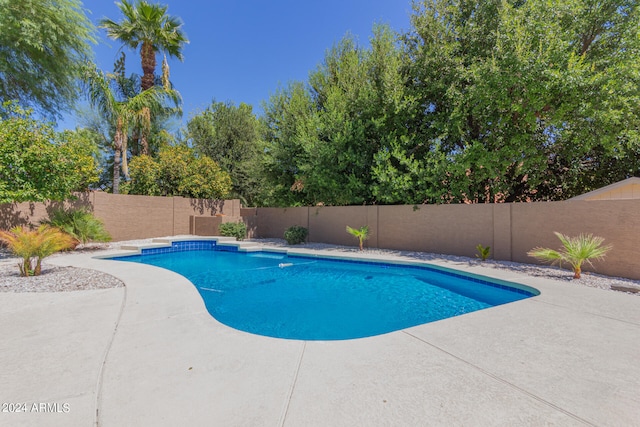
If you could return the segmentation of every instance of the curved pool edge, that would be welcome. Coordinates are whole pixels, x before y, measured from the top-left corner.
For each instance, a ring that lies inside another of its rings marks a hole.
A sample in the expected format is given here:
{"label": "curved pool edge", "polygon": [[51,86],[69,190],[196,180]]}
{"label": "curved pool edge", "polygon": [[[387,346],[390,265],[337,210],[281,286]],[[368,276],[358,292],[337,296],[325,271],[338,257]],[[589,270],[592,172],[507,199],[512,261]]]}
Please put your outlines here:
{"label": "curved pool edge", "polygon": [[[142,255],[144,250],[155,249],[171,249],[175,243],[184,242],[206,242],[213,241],[218,246],[229,250],[247,253],[258,252],[265,252],[276,253],[293,257],[323,258],[328,260],[359,262],[378,264],[388,264],[406,266],[421,267],[487,284],[510,288],[531,294],[529,298],[535,298],[543,293],[538,289],[525,284],[504,279],[483,273],[474,273],[450,266],[444,266],[432,261],[406,259],[406,255],[378,254],[364,252],[346,252],[332,253],[324,249],[281,247],[275,247],[252,241],[237,241],[234,237],[214,236],[179,236],[181,237],[158,238],[149,243],[122,246],[120,250],[130,252],[119,255],[98,255],[94,258],[103,259],[110,259]],[[484,267],[478,264],[472,267]]]}
{"label": "curved pool edge", "polygon": [[[409,424],[426,419],[445,425],[462,418],[488,424],[498,421],[514,424],[526,417],[534,425],[554,420],[559,424],[575,424],[577,419],[567,417],[566,411],[590,420],[592,424],[631,423],[638,414],[633,398],[640,367],[633,360],[639,347],[630,328],[640,324],[636,298],[628,295],[584,286],[570,286],[557,280],[514,273],[541,287],[544,298],[533,298],[504,306],[499,310],[483,310],[472,316],[461,316],[410,330],[422,340],[413,339],[402,331],[366,339],[315,344],[254,336],[223,327],[208,316],[195,324],[185,316],[155,316],[153,320],[128,324],[120,333],[135,334],[136,339],[121,339],[116,361],[108,366],[107,385],[112,392],[104,399],[101,421],[105,424],[121,425],[134,422],[162,426],[181,424],[204,425],[215,419],[219,424],[248,423],[255,419],[270,420],[277,425],[283,407],[288,407],[288,424],[305,421],[311,425],[340,424],[346,417],[370,424]],[[120,267],[128,287],[155,296],[155,278]],[[55,264],[112,271],[114,266],[88,261],[93,254],[65,255],[50,259]],[[157,309],[159,305],[142,298],[139,305],[132,300],[128,308],[130,315]],[[601,400],[601,389],[592,384],[606,385],[619,391],[618,399]],[[175,411],[176,400],[194,402],[188,411]],[[184,294],[184,288],[176,285],[167,299]],[[388,401],[372,407],[372,397],[383,396]],[[443,400],[457,412],[438,410]],[[199,309],[201,300],[190,298],[194,310]],[[178,353],[172,357],[158,356],[169,351]],[[389,411],[391,403],[403,411]],[[216,359],[216,370],[206,365]],[[19,345],[9,353],[19,355]],[[557,372],[568,372],[558,381]],[[238,369],[238,359],[243,361],[242,369]],[[541,344],[549,350],[541,354]],[[416,405],[417,396],[425,397]],[[93,422],[93,412],[86,422]],[[62,360],[54,354],[51,360]],[[73,383],[81,383],[74,375]]]}

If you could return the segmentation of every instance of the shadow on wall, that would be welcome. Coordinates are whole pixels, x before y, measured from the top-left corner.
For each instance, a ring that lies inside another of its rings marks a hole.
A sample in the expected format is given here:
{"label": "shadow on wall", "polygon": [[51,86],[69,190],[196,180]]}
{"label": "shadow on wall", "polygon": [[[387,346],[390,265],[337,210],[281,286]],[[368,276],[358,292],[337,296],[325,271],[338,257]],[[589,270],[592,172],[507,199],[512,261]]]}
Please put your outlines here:
{"label": "shadow on wall", "polygon": [[93,212],[93,206],[91,203],[89,193],[78,193],[75,199],[62,202],[29,202],[0,204],[0,229],[7,230],[19,226],[28,226],[35,227],[40,225],[41,221],[49,219],[51,215],[55,210],[62,209],[68,210],[73,209],[86,209]]}
{"label": "shadow on wall", "polygon": [[203,215],[206,213],[210,215],[215,215],[222,212],[225,200],[212,200],[194,199],[190,199],[190,206],[201,215]]}
{"label": "shadow on wall", "polygon": [[[31,224],[29,220],[30,216],[19,209],[18,203],[0,204],[0,229],[7,230],[17,226],[26,226]],[[32,214],[35,208],[34,204],[30,203],[30,210]]]}
{"label": "shadow on wall", "polygon": [[89,193],[81,193],[76,195],[76,199],[62,202],[57,201],[47,202],[45,208],[48,217],[50,218],[53,213],[58,210],[63,210],[67,211],[72,210],[79,210],[84,209],[90,212],[93,212],[94,208],[91,202]]}

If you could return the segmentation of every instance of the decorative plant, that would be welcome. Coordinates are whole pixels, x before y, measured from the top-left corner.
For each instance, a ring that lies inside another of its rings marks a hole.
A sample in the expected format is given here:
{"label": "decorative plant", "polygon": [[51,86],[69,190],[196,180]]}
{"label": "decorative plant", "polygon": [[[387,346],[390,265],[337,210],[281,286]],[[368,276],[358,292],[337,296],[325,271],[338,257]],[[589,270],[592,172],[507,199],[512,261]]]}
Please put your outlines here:
{"label": "decorative plant", "polygon": [[553,232],[562,242],[563,248],[558,251],[546,248],[535,248],[528,252],[527,254],[544,262],[557,263],[561,266],[563,262],[569,263],[572,267],[574,272],[574,279],[579,279],[581,276],[581,268],[584,261],[593,266],[590,259],[603,259],[606,253],[611,249],[611,245],[603,246],[604,238],[595,236],[591,234],[586,235],[582,234],[576,237],[569,237],[557,232]]}
{"label": "decorative plant", "polygon": [[230,222],[226,222],[228,223],[223,223],[219,225],[219,231],[222,236],[235,237],[239,241],[243,240],[246,237],[247,231],[246,223],[245,225],[243,222],[236,222],[238,223]]}
{"label": "decorative plant", "polygon": [[484,247],[481,243],[476,246],[477,251],[476,258],[478,258],[482,261],[486,261],[489,258],[490,254],[490,246]]}
{"label": "decorative plant", "polygon": [[359,248],[362,252],[363,248],[363,243],[369,236],[369,229],[367,225],[365,225],[358,229],[351,228],[350,226],[346,226],[346,231],[350,234],[359,239]]}
{"label": "decorative plant", "polygon": [[21,264],[18,264],[21,276],[38,276],[41,272],[41,264],[43,259],[48,256],[59,251],[67,249],[73,246],[75,242],[73,237],[57,228],[43,224],[37,230],[33,230],[23,227],[15,227],[8,231],[0,230],[0,241],[4,241],[12,252],[23,260]]}
{"label": "decorative plant", "polygon": [[58,209],[52,212],[48,221],[43,221],[41,223],[56,227],[75,238],[80,243],[85,244],[92,241],[97,242],[106,242],[111,240],[111,237],[106,230],[103,222],[97,218],[91,213],[83,209],[74,209],[70,210]]}
{"label": "decorative plant", "polygon": [[299,244],[305,242],[308,235],[308,229],[304,227],[295,225],[297,226],[292,226],[287,229],[284,233],[284,238],[288,244],[292,245]]}

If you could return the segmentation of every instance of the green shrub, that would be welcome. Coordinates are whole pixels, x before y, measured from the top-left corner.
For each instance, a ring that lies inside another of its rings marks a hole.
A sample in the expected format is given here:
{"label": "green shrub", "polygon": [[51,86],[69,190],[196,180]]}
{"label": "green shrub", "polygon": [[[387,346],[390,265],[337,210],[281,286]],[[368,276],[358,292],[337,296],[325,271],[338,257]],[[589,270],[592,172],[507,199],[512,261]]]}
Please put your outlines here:
{"label": "green shrub", "polygon": [[230,222],[226,222],[228,223],[223,223],[219,225],[219,231],[220,235],[230,237],[236,237],[237,240],[243,240],[245,237],[246,239],[247,229],[246,225],[242,222],[236,222],[238,223]]}
{"label": "green shrub", "polygon": [[68,210],[58,209],[51,212],[49,221],[42,221],[42,223],[58,228],[71,236],[79,242],[83,244],[90,242],[106,242],[111,240],[111,237],[106,230],[103,222],[97,218],[91,213],[84,209],[72,209]]}
{"label": "green shrub", "polygon": [[305,242],[308,235],[308,229],[304,227],[295,225],[297,226],[292,226],[287,229],[284,233],[284,238],[288,244],[293,245],[300,244]]}
{"label": "green shrub", "polygon": [[476,258],[478,258],[482,261],[484,261],[488,259],[490,255],[490,246],[484,247],[481,243],[476,246],[477,251]]}

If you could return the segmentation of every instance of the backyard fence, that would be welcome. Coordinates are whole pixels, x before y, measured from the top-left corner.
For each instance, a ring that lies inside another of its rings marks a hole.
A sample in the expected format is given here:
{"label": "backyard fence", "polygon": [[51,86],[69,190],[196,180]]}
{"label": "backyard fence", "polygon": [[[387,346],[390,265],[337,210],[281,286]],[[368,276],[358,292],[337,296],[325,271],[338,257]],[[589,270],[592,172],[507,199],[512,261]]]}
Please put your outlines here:
{"label": "backyard fence", "polygon": [[573,236],[583,233],[589,233],[605,238],[605,243],[614,246],[603,261],[594,263],[595,271],[609,275],[640,279],[640,251],[637,246],[640,239],[640,200],[576,201],[496,204],[388,206],[310,207],[286,208],[258,208],[250,212],[243,212],[244,220],[253,222],[256,237],[282,238],[285,230],[294,224],[309,228],[309,241],[356,246],[358,241],[344,230],[347,225],[356,228],[367,225],[371,236],[365,243],[367,247],[401,250],[418,251],[475,257],[477,244],[491,247],[491,257],[498,260],[532,263],[537,262],[527,255],[528,250],[539,246],[557,249],[561,245],[553,231]]}
{"label": "backyard fence", "polygon": [[208,200],[177,197],[161,197],[113,194],[101,192],[78,193],[77,199],[64,202],[35,203],[31,202],[7,204],[0,205],[0,229],[8,229],[14,226],[27,225],[37,225],[42,219],[47,219],[53,210],[61,208],[86,208],[105,223],[106,228],[114,241],[118,241],[186,234],[194,234],[211,235],[216,234],[219,222],[240,221],[240,200]]}
{"label": "backyard fence", "polygon": [[640,200],[610,200],[493,204],[420,205],[274,208],[240,208],[239,200],[206,200],[177,197],[159,197],[128,195],[116,195],[100,192],[78,194],[78,199],[64,202],[0,204],[0,229],[7,229],[17,225],[35,225],[48,217],[51,210],[62,207],[86,207],[102,220],[115,241],[186,234],[215,235],[221,222],[242,221],[246,222],[250,237],[281,238],[288,227],[298,225],[308,228],[310,242],[357,246],[357,240],[345,231],[347,225],[356,228],[367,225],[371,236],[365,243],[365,247],[427,252],[475,257],[477,244],[491,247],[491,257],[498,260],[535,263],[526,253],[534,247],[560,248],[560,242],[552,232],[556,231],[572,236],[587,232],[605,238],[605,243],[614,246],[604,261],[594,262],[595,271],[609,275],[640,279],[640,252],[637,247],[640,236]]}

